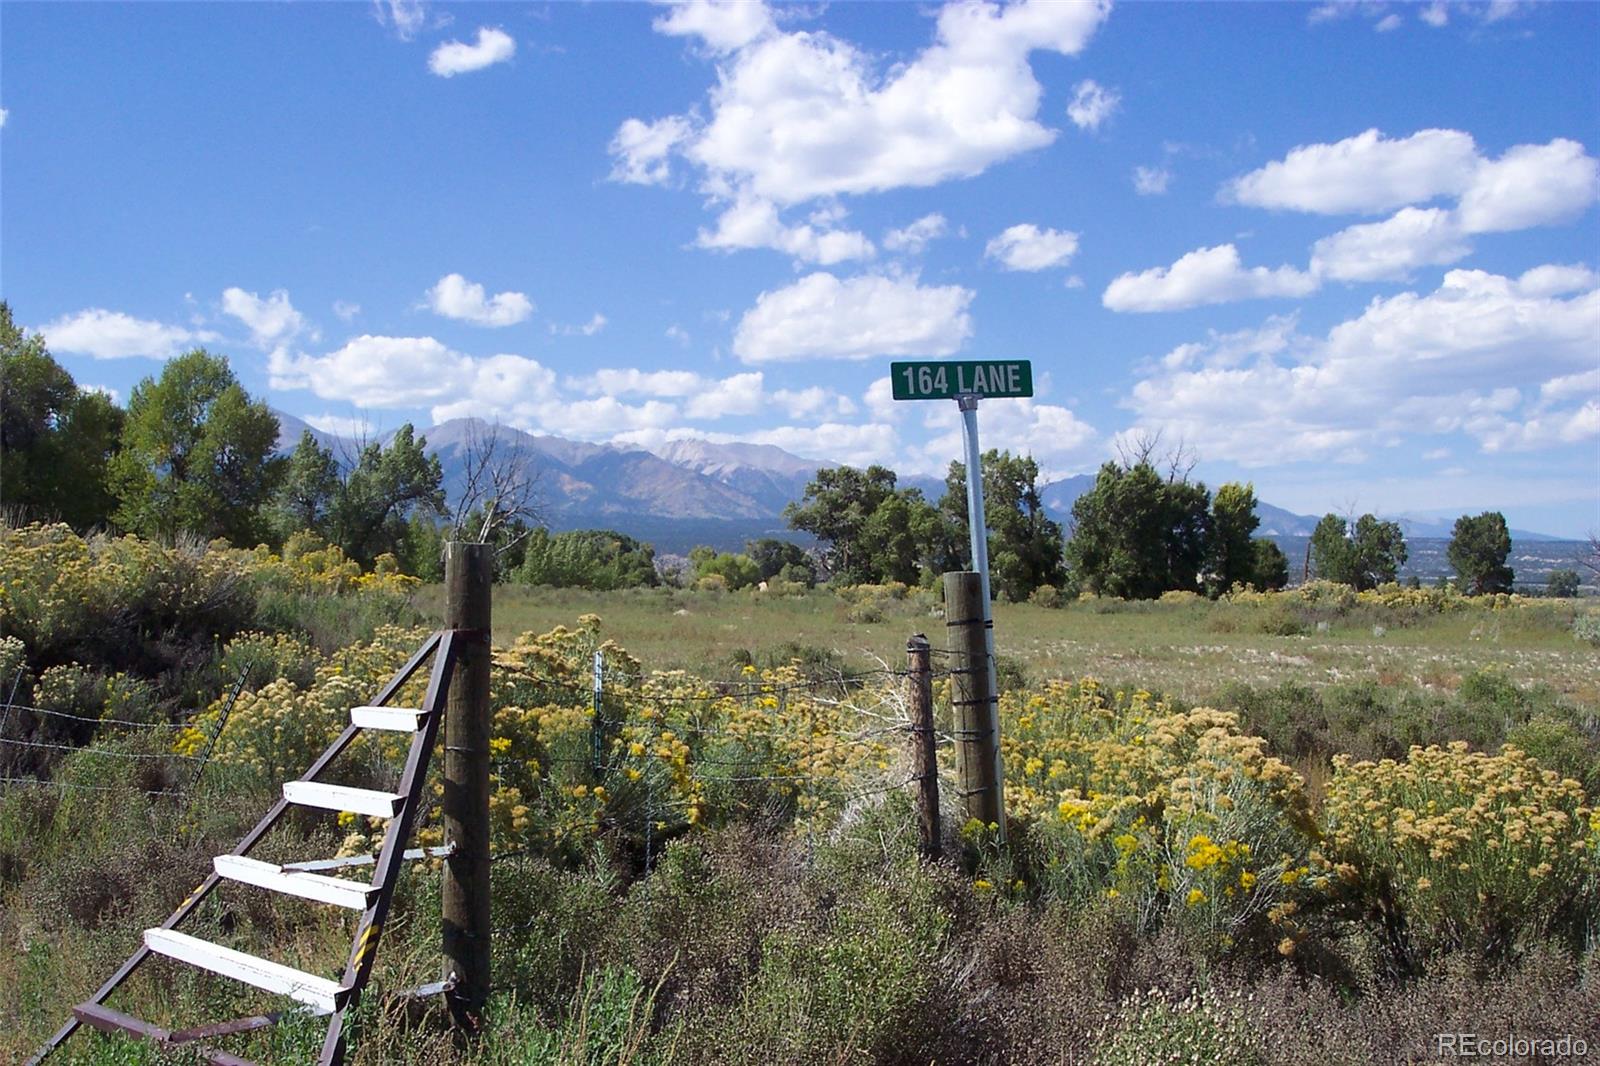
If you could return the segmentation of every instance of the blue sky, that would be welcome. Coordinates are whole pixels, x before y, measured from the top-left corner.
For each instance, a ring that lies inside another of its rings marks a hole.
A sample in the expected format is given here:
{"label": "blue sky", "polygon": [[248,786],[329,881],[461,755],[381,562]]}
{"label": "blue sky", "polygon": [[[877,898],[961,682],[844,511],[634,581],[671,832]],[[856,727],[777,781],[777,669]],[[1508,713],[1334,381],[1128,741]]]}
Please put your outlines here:
{"label": "blue sky", "polygon": [[20,322],[40,331],[79,382],[126,395],[165,358],[198,344],[228,355],[248,389],[330,431],[473,414],[540,432],[650,447],[679,436],[772,442],[804,456],[936,473],[958,453],[954,404],[890,402],[887,363],[905,357],[1032,358],[1041,389],[1033,401],[991,401],[981,414],[985,444],[1032,452],[1053,477],[1091,470],[1141,432],[1186,444],[1208,483],[1248,478],[1266,500],[1300,511],[1439,512],[1501,508],[1516,526],[1575,536],[1600,525],[1600,5],[1589,3],[726,5],[682,4],[0,4],[0,286]]}

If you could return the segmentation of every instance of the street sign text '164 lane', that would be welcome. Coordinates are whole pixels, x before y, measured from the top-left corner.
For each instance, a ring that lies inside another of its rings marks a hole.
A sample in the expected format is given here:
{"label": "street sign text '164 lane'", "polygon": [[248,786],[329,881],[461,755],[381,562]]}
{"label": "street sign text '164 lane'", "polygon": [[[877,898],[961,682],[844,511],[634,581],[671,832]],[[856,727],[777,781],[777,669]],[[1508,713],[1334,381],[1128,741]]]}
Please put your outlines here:
{"label": "street sign text '164 lane'", "polygon": [[949,399],[965,396],[992,398],[1020,398],[1033,396],[1031,361],[1025,360],[947,361],[891,362],[892,396],[896,400]]}

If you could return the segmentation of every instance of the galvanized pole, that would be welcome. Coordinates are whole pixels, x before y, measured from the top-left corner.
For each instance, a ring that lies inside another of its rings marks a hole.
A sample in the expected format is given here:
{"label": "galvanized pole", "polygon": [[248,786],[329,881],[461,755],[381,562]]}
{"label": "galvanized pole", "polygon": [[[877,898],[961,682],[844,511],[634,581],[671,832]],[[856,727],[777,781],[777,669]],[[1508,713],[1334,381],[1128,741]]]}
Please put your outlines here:
{"label": "galvanized pole", "polygon": [[446,627],[455,631],[457,655],[447,700],[443,803],[444,843],[454,849],[445,862],[442,898],[444,977],[453,983],[445,997],[456,1029],[473,1033],[480,1029],[490,986],[490,864],[489,841],[490,639],[493,548],[489,544],[450,542],[445,545]]}
{"label": "galvanized pole", "polygon": [[[963,421],[963,437],[966,454],[966,474],[969,526],[973,568],[980,576],[982,596],[981,609],[988,676],[987,693],[997,699],[998,691],[991,602],[991,588],[981,458],[977,421],[978,395],[968,394],[957,398]],[[996,802],[1002,814],[999,823],[1000,840],[1004,841],[1006,835],[1003,790],[1004,771],[998,733],[997,705],[993,717],[995,733],[993,774]]]}

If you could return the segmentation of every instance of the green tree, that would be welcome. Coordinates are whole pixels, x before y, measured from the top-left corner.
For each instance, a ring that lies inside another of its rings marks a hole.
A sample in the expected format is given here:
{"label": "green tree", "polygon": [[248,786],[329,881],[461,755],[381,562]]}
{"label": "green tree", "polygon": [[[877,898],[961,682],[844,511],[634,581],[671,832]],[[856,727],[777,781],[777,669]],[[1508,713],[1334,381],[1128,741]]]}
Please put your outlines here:
{"label": "green tree", "polygon": [[342,488],[339,466],[331,451],[319,445],[310,431],[305,430],[286,464],[283,480],[274,502],[274,517],[281,539],[298,531],[311,530],[327,538],[332,510]]}
{"label": "green tree", "polygon": [[1282,589],[1288,584],[1288,558],[1275,542],[1265,538],[1257,538],[1252,541],[1253,559],[1252,570],[1249,583],[1261,591]]}
{"label": "green tree", "polygon": [[70,374],[51,357],[40,334],[27,335],[14,323],[9,305],[0,301],[0,501],[31,519],[63,520],[80,530],[107,523],[116,503],[107,483],[107,461],[117,450],[124,413],[102,393],[78,388]]}
{"label": "green tree", "polygon": [[937,516],[918,490],[897,490],[894,471],[876,465],[862,471],[847,467],[819,470],[800,500],[787,506],[784,514],[791,527],[814,535],[822,545],[824,563],[833,581],[844,585],[896,580],[916,584],[926,542],[926,532]]}
{"label": "green tree", "polygon": [[1446,556],[1468,594],[1510,592],[1515,574],[1505,563],[1511,549],[1511,539],[1503,514],[1496,512],[1485,512],[1475,517],[1461,516],[1455,523]]}
{"label": "green tree", "polygon": [[1129,466],[1107,461],[1097,474],[1095,485],[1076,500],[1073,507],[1074,531],[1066,549],[1069,562],[1081,585],[1094,593],[1132,599],[1153,598],[1170,589],[1198,591],[1210,533],[1209,495],[1204,485],[1173,477],[1164,480],[1150,463],[1142,460]]}
{"label": "green tree", "polygon": [[815,564],[803,548],[793,542],[774,538],[761,538],[747,542],[745,554],[755,562],[759,572],[759,580],[770,580],[776,577],[810,586],[815,584],[816,576]]}
{"label": "green tree", "polygon": [[1396,580],[1399,568],[1406,560],[1408,553],[1402,530],[1397,523],[1378,519],[1370,513],[1362,515],[1352,527],[1342,516],[1330,513],[1322,518],[1314,529],[1309,546],[1312,568],[1319,578],[1351,585],[1358,590],[1368,590]]}
{"label": "green tree", "polygon": [[[1024,601],[1042,584],[1059,588],[1065,581],[1065,551],[1061,526],[1047,515],[1038,491],[1039,466],[1031,456],[1013,456],[1007,451],[989,450],[981,457],[985,513],[993,593],[1014,601]],[[966,472],[964,463],[952,461],[946,479],[946,491],[939,508],[951,529],[964,533],[968,527]],[[953,537],[961,566],[971,567],[969,537]]]}
{"label": "green tree", "polygon": [[197,348],[167,363],[158,379],[147,377],[133,389],[121,438],[121,449],[109,463],[109,481],[120,503],[113,516],[121,527],[148,537],[169,538],[181,532],[210,538],[222,537],[237,545],[257,544],[268,536],[267,506],[279,483],[288,460],[274,455],[279,422],[263,402],[253,401],[239,384],[226,359]]}
{"label": "green tree", "polygon": [[386,446],[374,441],[363,448],[337,493],[329,513],[330,538],[350,556],[368,567],[380,553],[402,553],[408,533],[408,522],[415,513],[437,518],[445,516],[442,470],[437,456],[426,455],[426,437],[416,437],[411,423],[403,424]]}
{"label": "green tree", "polygon": [[655,567],[653,546],[611,530],[583,530],[553,534],[539,526],[529,535],[523,563],[515,578],[522,584],[585,588],[606,591],[622,588],[654,586],[660,583]]}
{"label": "green tree", "polygon": [[1569,568],[1564,568],[1551,571],[1547,578],[1548,595],[1560,598],[1570,598],[1578,595],[1581,587],[1581,579],[1577,571]]}
{"label": "green tree", "polygon": [[1211,502],[1211,535],[1206,565],[1207,589],[1213,597],[1226,592],[1237,584],[1256,584],[1260,549],[1252,537],[1260,522],[1256,512],[1257,501],[1251,484],[1229,482],[1219,487]]}
{"label": "green tree", "polygon": [[708,577],[720,577],[729,590],[737,590],[755,585],[763,580],[758,563],[746,554],[719,552],[708,546],[698,546],[692,549],[689,556],[695,582]]}

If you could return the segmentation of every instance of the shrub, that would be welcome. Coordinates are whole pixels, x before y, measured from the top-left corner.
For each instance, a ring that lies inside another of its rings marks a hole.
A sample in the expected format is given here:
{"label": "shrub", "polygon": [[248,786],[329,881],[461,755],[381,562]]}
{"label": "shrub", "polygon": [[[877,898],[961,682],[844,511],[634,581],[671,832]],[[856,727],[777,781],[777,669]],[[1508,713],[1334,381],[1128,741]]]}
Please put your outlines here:
{"label": "shrub", "polygon": [[1600,830],[1579,783],[1543,769],[1521,750],[1507,746],[1499,756],[1473,752],[1462,741],[1445,747],[1413,748],[1405,761],[1353,762],[1338,755],[1323,805],[1329,844],[1319,869],[1357,894],[1362,920],[1369,922],[1402,971],[1411,972],[1425,955],[1463,948],[1494,958],[1511,954],[1532,937],[1567,934],[1581,944],[1583,922],[1575,919],[1587,897],[1592,905]]}
{"label": "shrub", "polygon": [[1178,1066],[1193,1063],[1227,1063],[1231,1066],[1260,1066],[1265,1063],[1241,994],[1228,995],[1198,990],[1179,1000],[1160,988],[1147,992],[1136,992],[1121,1005],[1115,1024],[1093,1059],[1095,1066]]}

